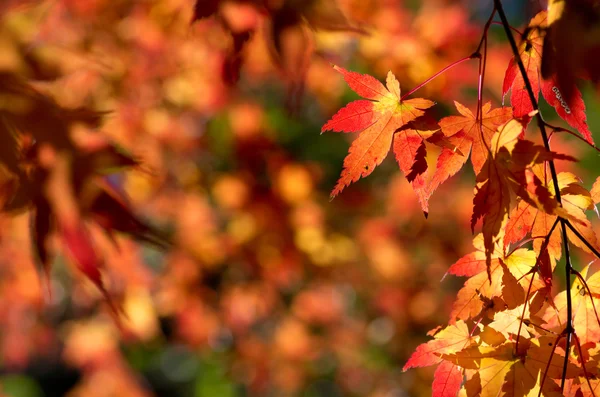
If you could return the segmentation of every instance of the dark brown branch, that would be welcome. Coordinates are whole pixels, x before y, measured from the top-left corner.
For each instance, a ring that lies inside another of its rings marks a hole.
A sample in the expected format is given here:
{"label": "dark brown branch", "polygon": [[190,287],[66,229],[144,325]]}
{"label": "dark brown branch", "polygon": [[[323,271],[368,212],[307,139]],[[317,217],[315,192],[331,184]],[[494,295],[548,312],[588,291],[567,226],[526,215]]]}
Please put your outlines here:
{"label": "dark brown branch", "polygon": [[[540,131],[546,150],[550,151],[549,139],[546,130],[546,125],[539,111],[538,103],[526,70],[522,60],[519,54],[518,47],[510,29],[510,25],[505,14],[501,0],[494,0],[494,5],[500,17],[504,29],[512,50],[531,102]],[[566,283],[567,287],[566,291],[567,299],[567,323],[565,331],[566,335],[565,359],[561,381],[561,390],[564,390],[571,339],[573,333],[572,314],[571,279],[572,267],[566,230],[566,221],[560,218],[561,232],[563,243],[563,248],[565,253],[566,269]],[[548,163],[554,187],[556,200],[561,204],[561,197],[557,174],[554,163],[551,159]]]}

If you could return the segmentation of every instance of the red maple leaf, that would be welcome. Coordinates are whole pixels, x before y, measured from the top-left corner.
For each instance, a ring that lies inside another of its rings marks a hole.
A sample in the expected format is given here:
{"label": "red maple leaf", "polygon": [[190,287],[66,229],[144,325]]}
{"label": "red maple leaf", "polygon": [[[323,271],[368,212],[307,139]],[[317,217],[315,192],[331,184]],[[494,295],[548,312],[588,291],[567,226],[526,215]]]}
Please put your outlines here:
{"label": "red maple leaf", "polygon": [[399,83],[390,71],[387,76],[386,86],[372,76],[347,71],[341,67],[333,66],[336,70],[343,74],[345,80],[353,91],[365,99],[352,102],[337,112],[322,128],[322,132],[329,130],[341,132],[362,132],[351,146],[348,155],[344,161],[344,167],[341,176],[332,192],[330,197],[335,197],[347,186],[353,182],[372,173],[375,167],[379,165],[387,155],[391,147],[393,138],[395,141],[395,152],[401,168],[409,176],[416,157],[422,152],[419,148],[424,138],[415,130],[406,130],[395,133],[402,127],[424,114],[424,110],[434,105],[432,101],[424,99],[401,99]]}
{"label": "red maple leaf", "polygon": [[[531,21],[528,28],[529,32],[519,47],[519,54],[527,73],[527,77],[531,84],[536,100],[538,99],[540,89],[545,100],[554,107],[558,115],[581,134],[587,142],[593,144],[592,136],[586,121],[585,106],[581,93],[577,87],[561,87],[555,75],[544,80],[540,74],[542,59],[542,50],[545,33],[547,26],[547,11],[541,11]],[[521,117],[531,113],[533,107],[522,76],[519,72],[517,62],[512,58],[506,71],[503,87],[503,96],[512,88],[511,101],[515,117]],[[568,98],[564,97],[563,92],[571,93]]]}

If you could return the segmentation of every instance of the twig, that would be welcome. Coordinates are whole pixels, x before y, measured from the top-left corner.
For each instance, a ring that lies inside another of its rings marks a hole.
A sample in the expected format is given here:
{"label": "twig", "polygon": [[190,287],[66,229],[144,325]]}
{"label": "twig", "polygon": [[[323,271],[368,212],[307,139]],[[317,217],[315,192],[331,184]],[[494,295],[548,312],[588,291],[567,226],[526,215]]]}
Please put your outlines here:
{"label": "twig", "polygon": [[569,129],[557,126],[552,125],[544,121],[544,124],[549,128],[557,132],[565,132],[580,140],[585,143],[590,147],[599,152],[600,152],[600,148],[597,147],[586,140],[581,136],[573,131],[569,130]]}
{"label": "twig", "polygon": [[587,239],[583,236],[581,234],[569,221],[565,221],[566,224],[571,230],[589,250],[599,259],[600,259],[600,253]]}
{"label": "twig", "polygon": [[542,257],[541,252],[547,249],[551,236],[559,221],[557,218],[550,230],[546,236],[544,241],[540,249],[540,254],[536,260],[536,262],[531,271],[532,274],[531,279],[525,299],[524,307],[518,329],[516,342],[515,353],[518,353],[518,347],[523,320],[524,319],[528,301],[528,297],[530,293],[535,275],[536,274],[535,269],[539,269],[539,265]]}
{"label": "twig", "polygon": [[402,94],[401,100],[403,100],[421,88],[434,79],[448,70],[461,63],[468,60],[481,57],[479,53],[474,53],[469,56],[462,58],[456,61],[445,67],[426,80],[415,87],[403,95]]}

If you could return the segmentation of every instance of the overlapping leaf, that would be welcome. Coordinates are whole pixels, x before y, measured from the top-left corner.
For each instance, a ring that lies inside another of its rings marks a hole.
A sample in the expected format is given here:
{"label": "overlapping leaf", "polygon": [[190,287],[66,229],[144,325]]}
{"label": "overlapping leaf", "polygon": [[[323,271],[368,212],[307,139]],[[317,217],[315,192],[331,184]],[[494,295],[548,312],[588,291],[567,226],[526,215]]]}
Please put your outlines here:
{"label": "overlapping leaf", "polygon": [[[448,268],[447,274],[452,274],[457,276],[470,277],[485,271],[486,269],[486,257],[484,243],[482,234],[478,234],[473,240],[473,244],[476,249],[477,250],[464,256]],[[501,246],[497,245],[495,250],[491,258],[491,265],[494,266],[499,265],[500,258],[504,258],[504,253]]]}
{"label": "overlapping leaf", "polygon": [[440,120],[440,126],[445,136],[450,137],[455,137],[455,145],[458,151],[443,153],[438,160],[437,171],[433,179],[439,178],[440,183],[460,170],[466,161],[467,157],[471,151],[471,161],[476,175],[480,172],[488,157],[491,139],[498,127],[504,124],[512,118],[512,110],[508,107],[497,108],[492,110],[490,102],[486,103],[482,109],[481,128],[476,116],[472,111],[458,102],[454,103],[461,116],[449,116]]}
{"label": "overlapping leaf", "polygon": [[[524,139],[519,139],[523,131],[523,127],[518,121],[513,119],[500,128],[493,138],[490,147],[491,155],[477,177],[477,185],[475,191],[473,214],[471,220],[471,227],[474,228],[479,219],[483,220],[482,231],[484,238],[485,251],[489,262],[495,245],[502,239],[503,229],[507,221],[511,205],[511,194],[515,194],[531,204],[541,208],[548,213],[559,213],[564,216],[565,212],[552,197],[544,186],[531,182],[531,176],[527,171],[536,164],[555,159],[573,159],[567,156],[547,151],[544,147]],[[535,185],[533,189],[527,187],[533,183]]]}
{"label": "overlapping leaf", "polygon": [[[485,267],[480,267],[480,272],[467,280],[464,285],[459,291],[451,312],[451,321],[464,320],[478,316],[488,305],[493,304],[493,298],[503,296],[504,276],[506,271],[510,272],[513,277],[519,281],[519,289],[522,290],[530,284],[532,275],[530,272],[536,262],[536,258],[534,252],[524,249],[520,249],[515,251],[508,257],[501,258],[502,261],[493,262],[488,272],[485,272]],[[532,292],[544,287],[543,282],[538,279],[533,279],[531,291]]]}
{"label": "overlapping leaf", "polygon": [[[571,220],[573,227],[593,246],[598,248],[598,240],[590,222],[584,212],[593,208],[593,197],[586,189],[582,187],[579,180],[574,174],[568,172],[558,173],[558,180],[562,201],[563,216]],[[529,202],[521,200],[517,207],[513,209],[506,227],[506,232],[504,242],[505,246],[522,240],[526,235],[530,234],[534,240],[533,245],[536,252],[540,251],[545,238],[549,233],[551,228],[557,219],[557,215],[545,212]],[[548,252],[553,260],[558,260],[561,256],[561,240],[559,228],[555,228],[554,232],[549,237]],[[548,192],[554,192],[554,186],[550,179],[549,171],[542,164],[532,168],[532,172],[541,183],[546,186]],[[591,252],[585,243],[580,240],[575,234],[568,230],[567,235],[572,243],[587,252]]]}
{"label": "overlapping leaf", "polygon": [[[465,368],[475,369],[476,376],[471,377],[480,387],[475,387],[467,383],[462,387],[468,396],[496,396],[500,395],[513,396],[536,396],[540,394],[546,396],[561,396],[560,388],[552,381],[547,379],[541,387],[541,380],[553,345],[548,338],[523,340],[519,346],[519,352],[515,353],[515,343],[508,342],[498,347],[482,346],[471,347],[453,355],[449,355],[442,357]],[[548,378],[559,378],[562,374],[562,357],[555,353],[548,366],[547,372]],[[573,378],[579,373],[576,366],[570,363],[567,367],[567,378]],[[466,388],[470,386],[470,390]]]}
{"label": "overlapping leaf", "polygon": [[565,97],[569,98],[577,93],[567,89],[575,86],[577,78],[585,77],[597,84],[600,80],[600,63],[597,54],[600,47],[600,36],[597,23],[589,21],[597,21],[600,16],[600,8],[598,2],[592,1],[579,1],[549,0],[548,5],[548,21],[547,33],[544,39],[541,70],[543,78],[555,77],[562,87],[565,87]]}

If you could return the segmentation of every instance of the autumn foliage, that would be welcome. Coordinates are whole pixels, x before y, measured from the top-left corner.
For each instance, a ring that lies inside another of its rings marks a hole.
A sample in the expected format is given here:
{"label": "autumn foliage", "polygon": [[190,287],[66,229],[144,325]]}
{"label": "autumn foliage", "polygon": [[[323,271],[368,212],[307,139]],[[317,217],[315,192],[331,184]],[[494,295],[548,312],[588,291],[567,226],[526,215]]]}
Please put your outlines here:
{"label": "autumn foliage", "polygon": [[509,21],[502,0],[483,1],[478,16],[462,1],[247,0],[53,1],[12,0],[0,3],[0,289],[0,392],[7,395],[128,396],[393,396],[397,395],[470,396],[596,396],[600,394],[600,270],[594,260],[600,258],[596,206],[600,201],[600,181],[594,133],[600,124],[596,116],[600,9],[596,2],[556,0],[509,9],[523,23]]}

